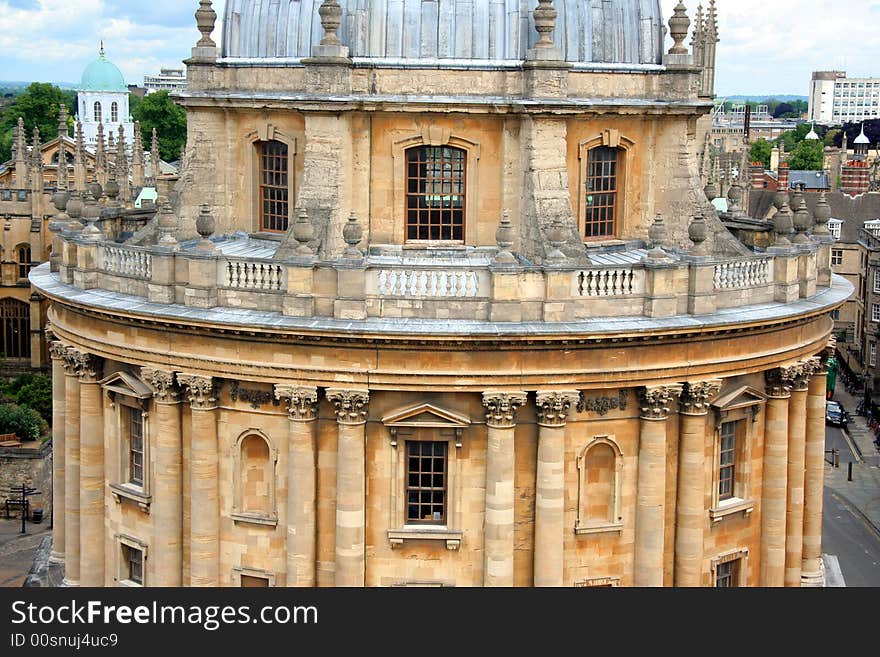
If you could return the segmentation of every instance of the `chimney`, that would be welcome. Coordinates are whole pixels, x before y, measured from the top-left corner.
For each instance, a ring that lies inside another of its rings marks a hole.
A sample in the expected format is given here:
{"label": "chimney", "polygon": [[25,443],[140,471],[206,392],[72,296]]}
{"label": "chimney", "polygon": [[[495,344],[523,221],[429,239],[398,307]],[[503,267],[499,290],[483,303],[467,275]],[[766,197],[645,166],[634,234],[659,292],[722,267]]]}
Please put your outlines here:
{"label": "chimney", "polygon": [[752,189],[758,190],[760,189],[764,189],[764,167],[762,163],[758,162],[759,163],[751,163],[749,168],[751,179],[751,183]]}
{"label": "chimney", "polygon": [[840,191],[850,196],[854,197],[868,192],[870,188],[870,171],[866,161],[856,160],[851,160],[843,167],[842,174],[842,182]]}
{"label": "chimney", "polygon": [[778,180],[778,186],[779,190],[783,191],[788,192],[790,188],[789,179],[789,174],[790,168],[788,163],[783,162],[779,165]]}

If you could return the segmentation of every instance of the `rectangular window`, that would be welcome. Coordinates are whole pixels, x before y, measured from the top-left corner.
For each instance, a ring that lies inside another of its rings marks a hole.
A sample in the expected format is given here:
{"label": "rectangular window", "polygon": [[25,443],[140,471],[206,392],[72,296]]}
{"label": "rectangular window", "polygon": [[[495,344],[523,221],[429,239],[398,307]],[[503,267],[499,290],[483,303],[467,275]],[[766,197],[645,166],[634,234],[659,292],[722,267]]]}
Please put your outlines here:
{"label": "rectangular window", "polygon": [[838,321],[840,320],[840,310],[838,309],[834,311],[832,311],[831,316],[833,320]]}
{"label": "rectangular window", "polygon": [[241,574],[240,579],[240,588],[269,588],[269,579],[265,577],[259,577]]}
{"label": "rectangular window", "polygon": [[841,266],[843,263],[843,256],[844,258],[843,250],[833,249],[831,255],[831,264],[834,268],[834,266]]}
{"label": "rectangular window", "polygon": [[445,525],[447,516],[447,457],[448,443],[444,442],[411,441],[407,443],[407,524],[422,524]]}
{"label": "rectangular window", "polygon": [[143,486],[144,478],[144,451],[143,410],[132,408],[127,408],[128,420],[129,454],[129,482],[138,486]]}
{"label": "rectangular window", "polygon": [[584,229],[584,237],[587,241],[611,238],[616,236],[616,227],[618,199],[618,189],[620,161],[620,153],[619,149],[602,146],[590,150],[587,169]]}
{"label": "rectangular window", "polygon": [[874,271],[874,293],[880,293],[880,267]]}
{"label": "rectangular window", "polygon": [[259,144],[260,158],[260,230],[270,232],[284,232],[288,229],[289,213],[289,170],[288,145],[274,140]]}
{"label": "rectangular window", "polygon": [[465,236],[466,151],[448,147],[418,147],[407,150],[407,241],[447,241],[464,242]]}
{"label": "rectangular window", "polygon": [[730,422],[722,424],[721,435],[721,443],[719,477],[719,500],[723,501],[734,498],[734,493],[737,447],[736,432],[737,426],[737,422]]}
{"label": "rectangular window", "polygon": [[737,559],[729,562],[718,564],[716,571],[716,588],[738,588],[739,571],[741,560]]}
{"label": "rectangular window", "polygon": [[143,586],[143,566],[144,562],[143,555],[143,551],[128,545],[122,544],[123,556],[123,579]]}
{"label": "rectangular window", "polygon": [[869,350],[869,367],[876,367],[877,363],[877,343],[871,343]]}
{"label": "rectangular window", "polygon": [[880,323],[880,304],[874,303],[876,304],[872,304],[872,322],[876,323]]}

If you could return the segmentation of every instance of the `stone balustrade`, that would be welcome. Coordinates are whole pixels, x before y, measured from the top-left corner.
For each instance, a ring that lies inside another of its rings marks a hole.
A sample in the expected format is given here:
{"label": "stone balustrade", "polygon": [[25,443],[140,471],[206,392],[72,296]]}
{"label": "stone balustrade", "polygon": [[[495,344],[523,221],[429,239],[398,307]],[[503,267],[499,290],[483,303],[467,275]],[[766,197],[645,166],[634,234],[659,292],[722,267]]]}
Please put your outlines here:
{"label": "stone balustrade", "polygon": [[772,272],[773,260],[769,258],[760,258],[723,262],[715,265],[715,290],[727,290],[748,288],[769,285],[772,281]]}
{"label": "stone balustrade", "polygon": [[375,288],[379,297],[430,298],[466,298],[489,297],[486,281],[474,270],[403,270],[384,268],[372,272],[375,282]]}
{"label": "stone balustrade", "polygon": [[607,297],[644,295],[646,291],[646,277],[644,268],[611,268],[580,271],[574,274],[574,295],[578,297]]}
{"label": "stone balustrade", "polygon": [[99,250],[99,270],[108,273],[149,281],[152,277],[152,255],[144,248],[121,246],[102,245]]}
{"label": "stone balustrade", "polygon": [[219,270],[221,274],[219,284],[223,287],[232,289],[252,291],[281,291],[285,286],[286,279],[284,267],[278,263],[263,261],[251,261],[240,259],[227,259],[220,264]]}

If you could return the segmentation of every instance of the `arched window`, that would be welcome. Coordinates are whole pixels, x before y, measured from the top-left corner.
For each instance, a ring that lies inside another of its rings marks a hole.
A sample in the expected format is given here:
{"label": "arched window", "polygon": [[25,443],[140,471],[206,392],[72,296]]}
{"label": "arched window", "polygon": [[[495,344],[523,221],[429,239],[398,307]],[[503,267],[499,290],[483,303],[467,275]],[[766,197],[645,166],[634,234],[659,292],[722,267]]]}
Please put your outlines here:
{"label": "arched window", "polygon": [[118,118],[118,103],[114,101],[111,106],[111,123],[117,123],[119,119]]}
{"label": "arched window", "polygon": [[406,151],[407,170],[406,175],[406,240],[411,241],[446,241],[463,242],[465,237],[466,154],[464,150],[452,147],[418,146]]}
{"label": "arched window", "polygon": [[593,241],[617,237],[619,206],[619,199],[622,150],[614,147],[601,146],[589,149],[586,176],[584,227],[584,240]]}
{"label": "arched window", "polygon": [[234,480],[235,491],[232,518],[237,521],[273,525],[277,523],[275,480],[275,467],[277,460],[277,451],[266,436],[254,430],[250,430],[237,441],[234,456],[235,463]]}
{"label": "arched window", "polygon": [[21,244],[16,247],[18,266],[19,279],[27,279],[31,270],[34,266],[31,261],[31,248],[29,244]]}
{"label": "arched window", "polygon": [[13,299],[8,298],[0,301],[0,320],[2,320],[2,355],[9,359],[30,359],[31,355],[30,332],[30,306],[26,303]]}
{"label": "arched window", "polygon": [[580,534],[585,534],[620,530],[622,526],[621,507],[621,480],[623,461],[617,444],[610,437],[598,437],[587,446],[578,458],[579,480],[579,495],[578,514],[576,531]]}
{"label": "arched window", "polygon": [[259,151],[260,169],[259,197],[260,209],[260,230],[270,232],[284,232],[288,230],[289,207],[289,152],[287,144],[274,140],[256,143]]}
{"label": "arched window", "polygon": [[102,108],[100,102],[96,101],[94,104],[94,123],[102,123]]}

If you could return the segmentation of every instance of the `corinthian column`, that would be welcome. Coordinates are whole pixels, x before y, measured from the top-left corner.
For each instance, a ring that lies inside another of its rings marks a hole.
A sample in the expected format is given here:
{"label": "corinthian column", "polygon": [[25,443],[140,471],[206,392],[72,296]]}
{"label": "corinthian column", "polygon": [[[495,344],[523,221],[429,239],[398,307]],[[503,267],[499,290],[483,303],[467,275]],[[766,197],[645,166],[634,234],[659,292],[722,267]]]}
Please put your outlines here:
{"label": "corinthian column", "polygon": [[634,583],[636,587],[663,587],[665,519],[666,457],[667,423],[673,396],[682,390],[677,386],[661,386],[640,389],[641,418],[635,539]]}
{"label": "corinthian column", "polygon": [[787,474],[786,539],[785,570],[785,587],[800,587],[803,550],[804,506],[807,423],[807,397],[810,379],[819,366],[812,361],[799,365],[796,369],[792,384],[792,393],[789,409],[789,424]]}
{"label": "corinthian column", "polygon": [[154,560],[154,582],[156,587],[178,587],[182,586],[183,560],[182,539],[183,517],[182,464],[181,410],[179,390],[175,384],[173,372],[144,367],[142,377],[153,390],[156,407],[156,420],[157,424],[154,475],[155,486],[152,508],[154,536],[150,554]]}
{"label": "corinthian column", "polygon": [[486,408],[488,435],[486,463],[486,501],[484,531],[484,586],[512,587],[514,583],[514,505],[515,501],[514,474],[515,455],[514,444],[517,410],[527,402],[526,392],[486,392],[483,396],[483,403]]}
{"label": "corinthian column", "polygon": [[761,575],[761,587],[783,587],[785,579],[785,563],[788,451],[789,421],[789,402],[794,375],[794,368],[772,370],[766,374],[768,400],[765,434],[762,494]]}
{"label": "corinthian column", "polygon": [[318,393],[317,388],[280,385],[275,385],[275,398],[286,401],[289,418],[288,446],[287,507],[287,587],[315,587],[316,580],[316,428]]}
{"label": "corinthian column", "polygon": [[217,405],[217,391],[213,377],[185,374],[177,374],[178,383],[185,389],[191,408],[191,482],[190,563],[191,587],[219,587],[219,541],[218,442],[216,413]]}
{"label": "corinthian column", "polygon": [[98,383],[102,366],[100,358],[78,351],[74,356],[78,361],[78,370],[80,378],[80,507],[81,511],[80,534],[80,575],[81,585],[87,587],[99,587],[104,585],[105,534],[104,529],[104,492],[105,484],[104,461],[103,408],[102,391]]}
{"label": "corinthian column", "polygon": [[825,364],[820,362],[817,366],[817,374],[810,380],[807,405],[807,430],[805,464],[804,531],[801,576],[803,585],[808,586],[822,585],[824,570],[821,557],[824,477],[824,455],[826,431],[825,418],[827,383],[827,374]]}
{"label": "corinthian column", "polygon": [[538,392],[537,397],[538,423],[539,428],[536,483],[534,557],[534,586],[539,587],[563,587],[564,555],[564,474],[565,428],[571,406],[579,401],[579,393],[575,391],[558,392]]}
{"label": "corinthian column", "polygon": [[365,429],[368,412],[369,394],[368,390],[347,390],[329,389],[326,397],[335,406],[338,425],[337,472],[336,548],[335,553],[336,562],[335,583],[337,587],[362,587],[365,583],[365,512],[366,500],[365,477]]}
{"label": "corinthian column", "polygon": [[74,587],[80,585],[80,397],[79,362],[75,355],[79,353],[68,347],[64,350],[65,388],[65,428],[64,432],[65,488],[64,492],[65,510],[65,558],[64,585]]}
{"label": "corinthian column", "polygon": [[53,545],[51,561],[63,564],[65,552],[65,436],[65,398],[66,394],[65,381],[65,363],[64,359],[66,348],[61,342],[54,341],[49,344],[52,363],[52,405],[53,411],[52,434],[53,469],[52,505]]}
{"label": "corinthian column", "polygon": [[706,452],[706,425],[711,401],[721,391],[721,381],[686,383],[680,401],[680,430],[678,483],[676,513],[675,556],[674,585],[678,587],[702,587],[702,563],[704,548],[704,529],[706,522],[705,486]]}

